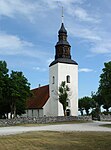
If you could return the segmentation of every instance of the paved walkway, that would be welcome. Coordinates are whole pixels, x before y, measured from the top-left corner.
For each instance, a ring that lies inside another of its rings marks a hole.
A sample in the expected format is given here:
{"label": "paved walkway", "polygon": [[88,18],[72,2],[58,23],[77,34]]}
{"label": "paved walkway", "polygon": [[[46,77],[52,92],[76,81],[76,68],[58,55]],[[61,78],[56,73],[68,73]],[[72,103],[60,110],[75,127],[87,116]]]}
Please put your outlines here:
{"label": "paved walkway", "polygon": [[111,128],[103,127],[102,127],[98,125],[107,124],[111,124],[111,122],[105,122],[93,121],[95,122],[88,123],[72,124],[67,124],[51,125],[40,126],[32,127],[17,126],[7,127],[1,127],[0,130],[0,136],[4,135],[8,135],[22,133],[32,131],[68,131],[66,132],[70,131],[68,132],[73,131],[98,131],[111,132]]}

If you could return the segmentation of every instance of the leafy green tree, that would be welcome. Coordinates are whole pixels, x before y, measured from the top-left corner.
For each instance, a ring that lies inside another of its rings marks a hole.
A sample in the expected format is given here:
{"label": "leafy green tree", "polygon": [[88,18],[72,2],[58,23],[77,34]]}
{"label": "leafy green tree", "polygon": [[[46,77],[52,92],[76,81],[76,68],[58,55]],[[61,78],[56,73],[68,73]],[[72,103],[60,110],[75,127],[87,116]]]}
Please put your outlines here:
{"label": "leafy green tree", "polygon": [[67,86],[65,81],[62,81],[59,88],[59,102],[63,105],[64,117],[66,114],[66,110],[68,97],[69,97],[68,93],[70,90],[68,86],[68,84]]}
{"label": "leafy green tree", "polygon": [[18,113],[19,115],[25,112],[26,106],[25,108],[26,104],[26,100],[30,95],[30,85],[27,80],[24,76],[22,72],[12,71],[11,75],[10,76],[10,96],[9,94],[10,102],[11,114],[15,115],[14,116],[15,118]]}
{"label": "leafy green tree", "polygon": [[101,95],[97,92],[96,93],[92,92],[91,96],[92,96],[93,101],[94,99],[94,109],[92,111],[92,119],[96,119],[100,120],[101,107],[103,104],[103,100]]}
{"label": "leafy green tree", "polygon": [[101,94],[97,92],[95,93],[93,92],[92,91],[91,96],[95,103],[95,107],[98,106],[99,108],[100,109],[103,104],[103,100],[102,95],[99,95]]}
{"label": "leafy green tree", "polygon": [[29,84],[27,79],[24,76],[22,72],[20,72],[12,71],[10,75],[8,74],[7,63],[4,61],[0,61],[0,118],[8,118],[8,113],[11,113],[11,117],[13,113],[14,117],[16,117],[17,114],[20,115],[24,113],[26,108],[26,101],[28,97],[30,94],[30,84]]}
{"label": "leafy green tree", "polygon": [[82,114],[84,113],[81,111],[85,110],[87,115],[89,115],[89,109],[94,107],[94,100],[90,97],[86,96],[84,97],[79,99],[79,110],[81,113]]}
{"label": "leafy green tree", "polygon": [[7,65],[5,61],[0,61],[0,118],[5,118],[6,117],[5,114],[8,114],[10,111],[9,105],[7,99],[7,84],[9,77],[8,72]]}
{"label": "leafy green tree", "polygon": [[110,107],[111,107],[111,61],[107,63],[104,63],[104,68],[102,69],[103,73],[100,75],[100,80],[99,84],[100,82],[98,90],[99,95],[101,95],[103,102],[103,108],[106,109],[107,113],[108,112]]}

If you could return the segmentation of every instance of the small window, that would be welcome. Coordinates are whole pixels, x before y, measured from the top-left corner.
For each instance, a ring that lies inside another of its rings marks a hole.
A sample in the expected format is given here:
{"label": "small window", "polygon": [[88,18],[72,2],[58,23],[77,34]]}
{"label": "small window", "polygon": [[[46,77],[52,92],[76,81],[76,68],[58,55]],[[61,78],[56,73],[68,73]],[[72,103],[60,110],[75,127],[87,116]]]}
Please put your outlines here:
{"label": "small window", "polygon": [[68,74],[66,78],[67,83],[70,83],[70,76]]}
{"label": "small window", "polygon": [[69,98],[66,102],[66,106],[69,107],[70,107],[70,102]]}
{"label": "small window", "polygon": [[66,103],[66,106],[69,106],[68,100]]}
{"label": "small window", "polygon": [[53,76],[52,80],[52,84],[56,83],[55,82],[55,77]]}

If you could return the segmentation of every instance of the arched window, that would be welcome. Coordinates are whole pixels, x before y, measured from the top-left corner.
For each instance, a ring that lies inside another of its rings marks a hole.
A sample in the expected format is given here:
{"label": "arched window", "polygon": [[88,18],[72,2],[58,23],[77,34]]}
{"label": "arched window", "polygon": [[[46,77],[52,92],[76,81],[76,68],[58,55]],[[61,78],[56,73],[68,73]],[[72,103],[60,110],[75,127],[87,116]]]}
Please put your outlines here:
{"label": "arched window", "polygon": [[53,76],[52,80],[52,84],[56,83],[55,82],[55,77]]}
{"label": "arched window", "polygon": [[68,98],[66,102],[67,107],[70,107],[70,100]]}
{"label": "arched window", "polygon": [[66,77],[66,82],[69,83],[70,83],[70,76],[68,74]]}

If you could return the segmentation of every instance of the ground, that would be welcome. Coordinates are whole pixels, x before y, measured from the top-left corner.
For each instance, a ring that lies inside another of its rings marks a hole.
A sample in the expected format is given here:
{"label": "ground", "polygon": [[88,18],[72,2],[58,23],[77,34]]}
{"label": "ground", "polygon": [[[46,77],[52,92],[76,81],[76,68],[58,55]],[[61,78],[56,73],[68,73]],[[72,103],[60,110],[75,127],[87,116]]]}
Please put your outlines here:
{"label": "ground", "polygon": [[100,126],[101,125],[107,124],[111,124],[111,122],[104,122],[98,121],[95,121],[91,122],[76,124],[65,124],[51,125],[35,126],[25,127],[27,126],[19,126],[5,127],[1,127],[0,129],[0,133],[1,137],[3,135],[8,135],[22,133],[32,131],[64,131],[68,132],[72,131],[70,132],[75,131],[94,131],[98,132],[96,131],[107,132],[111,132],[111,128]]}

